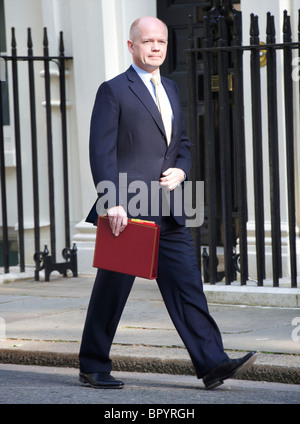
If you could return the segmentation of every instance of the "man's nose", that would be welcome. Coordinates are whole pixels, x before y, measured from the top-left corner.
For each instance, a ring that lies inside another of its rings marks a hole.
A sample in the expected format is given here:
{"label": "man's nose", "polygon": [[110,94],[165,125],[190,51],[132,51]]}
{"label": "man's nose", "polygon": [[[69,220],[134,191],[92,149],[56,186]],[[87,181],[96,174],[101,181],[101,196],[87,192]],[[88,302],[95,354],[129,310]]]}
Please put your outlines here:
{"label": "man's nose", "polygon": [[159,50],[159,43],[157,41],[153,41],[152,46],[152,50]]}

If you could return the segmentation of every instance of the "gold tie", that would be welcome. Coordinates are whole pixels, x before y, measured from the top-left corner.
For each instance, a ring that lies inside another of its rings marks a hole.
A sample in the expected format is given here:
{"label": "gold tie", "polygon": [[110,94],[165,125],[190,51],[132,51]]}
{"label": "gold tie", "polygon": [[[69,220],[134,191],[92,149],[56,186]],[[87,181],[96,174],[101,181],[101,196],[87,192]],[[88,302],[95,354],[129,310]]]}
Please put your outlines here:
{"label": "gold tie", "polygon": [[154,86],[157,102],[158,108],[162,117],[163,122],[165,129],[168,144],[170,143],[172,130],[172,121],[171,106],[167,104],[166,103],[167,99],[165,94],[165,97],[161,92],[162,88],[159,75],[158,75],[151,77],[151,80]]}

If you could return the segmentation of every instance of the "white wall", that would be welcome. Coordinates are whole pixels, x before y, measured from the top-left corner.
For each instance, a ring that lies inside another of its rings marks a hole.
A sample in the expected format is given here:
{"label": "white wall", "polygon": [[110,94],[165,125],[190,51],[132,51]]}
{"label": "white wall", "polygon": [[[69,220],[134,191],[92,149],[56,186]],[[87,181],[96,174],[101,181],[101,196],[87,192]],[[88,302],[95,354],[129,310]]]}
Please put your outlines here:
{"label": "white wall", "polygon": [[96,92],[100,84],[126,70],[131,65],[131,58],[127,49],[127,43],[131,23],[138,17],[147,15],[156,16],[156,0],[99,0],[95,3],[95,0],[69,0],[71,12],[75,88],[76,98],[77,128],[79,142],[78,146],[80,161],[80,167],[82,202],[81,219],[76,226],[76,233],[73,240],[77,244],[78,252],[78,262],[79,272],[89,273],[96,271],[91,267],[93,255],[95,238],[95,228],[84,222],[85,218],[96,198],[96,193],[90,173],[88,145],[90,118]]}

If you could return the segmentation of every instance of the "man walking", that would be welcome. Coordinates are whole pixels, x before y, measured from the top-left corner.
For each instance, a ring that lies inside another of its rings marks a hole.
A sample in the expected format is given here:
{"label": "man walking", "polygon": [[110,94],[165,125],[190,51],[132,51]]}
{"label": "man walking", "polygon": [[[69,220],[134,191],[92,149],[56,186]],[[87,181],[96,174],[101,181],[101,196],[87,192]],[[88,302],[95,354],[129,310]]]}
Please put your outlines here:
{"label": "man walking", "polygon": [[[137,20],[131,25],[128,47],[133,59],[132,66],[125,72],[100,86],[96,98],[91,121],[90,146],[90,162],[95,185],[103,181],[111,181],[116,188],[116,205],[109,205],[107,211],[112,232],[116,236],[121,236],[122,231],[126,231],[127,219],[130,215],[130,211],[122,198],[119,177],[120,173],[126,173],[128,185],[135,181],[144,181],[150,192],[151,182],[155,181],[172,193],[176,187],[189,177],[191,162],[189,149],[190,142],[186,134],[177,86],[174,82],[160,76],[159,69],[165,59],[167,51],[168,33],[166,25],[157,18],[145,17]],[[157,283],[171,318],[190,355],[198,378],[202,378],[207,389],[216,388],[225,380],[248,368],[255,361],[256,353],[252,352],[240,359],[230,359],[224,351],[220,332],[217,325],[209,313],[194,250],[193,240],[185,222],[184,214],[177,215],[172,206],[169,217],[161,213],[156,216],[151,216],[151,204],[147,211],[141,218],[157,221],[161,229],[159,250]],[[134,280],[133,276],[99,269],[97,274],[88,309],[79,356],[80,362],[80,380],[94,388],[122,388],[125,384],[111,376],[112,365],[109,356],[111,345],[123,310]]]}

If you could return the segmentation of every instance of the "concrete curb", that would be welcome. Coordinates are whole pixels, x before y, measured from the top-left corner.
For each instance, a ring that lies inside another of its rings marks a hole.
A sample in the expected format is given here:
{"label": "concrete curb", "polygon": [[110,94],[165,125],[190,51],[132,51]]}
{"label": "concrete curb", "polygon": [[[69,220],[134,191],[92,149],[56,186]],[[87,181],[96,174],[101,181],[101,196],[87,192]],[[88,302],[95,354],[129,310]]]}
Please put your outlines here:
{"label": "concrete curb", "polygon": [[204,284],[204,290],[208,303],[239,305],[269,307],[300,308],[300,288],[270,287],[264,287],[238,286],[212,285]]}
{"label": "concrete curb", "polygon": [[[112,354],[113,370],[118,371],[152,373],[179,375],[196,375],[191,362],[188,358],[183,358],[177,359],[173,357],[167,358],[165,354],[154,356],[149,356],[150,351],[159,349],[157,348],[149,348],[143,356],[140,351],[136,355],[132,354]],[[291,384],[300,384],[300,373],[299,358],[293,358],[293,355],[282,355],[260,354],[258,360],[248,371],[238,378],[245,380],[273,382]],[[9,349],[0,349],[0,363],[58,367],[78,368],[78,353],[33,350]],[[242,356],[247,352],[228,352],[232,358]]]}

